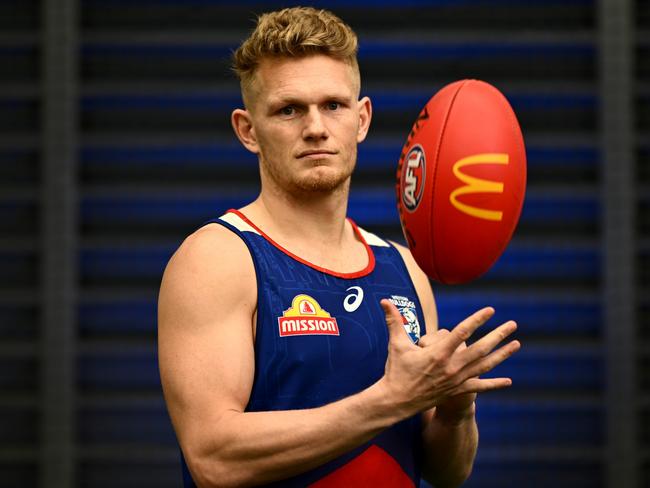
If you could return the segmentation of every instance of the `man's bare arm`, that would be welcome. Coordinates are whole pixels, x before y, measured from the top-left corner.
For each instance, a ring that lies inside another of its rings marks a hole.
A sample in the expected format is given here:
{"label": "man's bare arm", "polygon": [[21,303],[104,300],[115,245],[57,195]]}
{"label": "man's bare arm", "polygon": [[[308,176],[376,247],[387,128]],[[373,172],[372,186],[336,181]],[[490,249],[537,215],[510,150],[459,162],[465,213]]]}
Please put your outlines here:
{"label": "man's bare arm", "polygon": [[238,237],[221,227],[214,225],[203,229],[187,239],[171,260],[165,272],[159,298],[159,362],[166,402],[180,443],[193,476],[200,486],[243,486],[273,481],[295,475],[320,465],[365,442],[390,425],[437,404],[441,398],[454,392],[479,391],[503,387],[503,379],[469,380],[485,362],[492,363],[491,357],[458,357],[459,361],[480,361],[472,369],[452,374],[444,367],[460,343],[485,320],[480,312],[459,325],[457,333],[447,341],[427,350],[412,345],[402,326],[398,311],[386,300],[382,301],[390,333],[389,354],[384,377],[362,392],[334,403],[316,409],[264,412],[244,412],[252,387],[254,370],[253,325],[257,296],[254,268],[246,247]]}
{"label": "man's bare arm", "polygon": [[[423,430],[422,434],[424,453],[423,477],[437,488],[454,488],[461,485],[471,473],[478,445],[478,428],[475,418],[475,393],[470,392],[449,399],[438,406],[422,412]],[[421,346],[425,347],[446,335],[447,331],[438,329],[438,317],[435,302],[428,277],[423,273],[413,258],[408,248],[395,244],[404,259],[417,291],[426,321],[427,333],[420,342]],[[511,353],[516,351],[519,346],[518,341],[507,345],[512,349]],[[462,344],[460,350],[466,347]],[[509,324],[511,329],[514,324]]]}

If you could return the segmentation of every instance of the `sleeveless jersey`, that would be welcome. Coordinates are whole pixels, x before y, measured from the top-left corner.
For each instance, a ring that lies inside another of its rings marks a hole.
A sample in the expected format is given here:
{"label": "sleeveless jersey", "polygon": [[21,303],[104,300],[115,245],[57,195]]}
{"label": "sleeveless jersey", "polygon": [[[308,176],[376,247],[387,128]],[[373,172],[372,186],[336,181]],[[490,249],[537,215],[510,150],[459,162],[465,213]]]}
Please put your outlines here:
{"label": "sleeveless jersey", "polygon": [[[366,268],[356,273],[339,273],[327,270],[305,261],[279,246],[237,210],[231,210],[215,221],[238,235],[248,247],[254,264],[258,291],[254,381],[246,412],[317,408],[357,393],[373,384],[383,376],[387,357],[388,333],[384,313],[379,303],[382,298],[389,298],[401,312],[405,328],[414,342],[426,333],[422,310],[413,284],[400,254],[394,246],[350,222],[358,239],[364,243],[369,258]],[[403,487],[419,486],[420,475],[421,433],[420,415],[416,415],[394,425],[362,445],[335,459],[310,471],[266,486],[327,488],[344,486]],[[195,487],[185,463],[182,459],[185,487]]]}

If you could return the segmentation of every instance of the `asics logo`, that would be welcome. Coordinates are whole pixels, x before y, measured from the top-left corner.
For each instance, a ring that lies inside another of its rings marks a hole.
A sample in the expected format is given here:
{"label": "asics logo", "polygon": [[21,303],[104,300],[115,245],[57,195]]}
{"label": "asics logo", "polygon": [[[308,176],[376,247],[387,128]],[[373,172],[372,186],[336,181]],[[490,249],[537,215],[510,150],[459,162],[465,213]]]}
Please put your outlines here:
{"label": "asics logo", "polygon": [[344,309],[348,312],[353,312],[357,310],[361,304],[364,297],[364,293],[362,288],[358,286],[354,286],[347,289],[346,291],[352,291],[352,293],[348,294],[344,300]]}

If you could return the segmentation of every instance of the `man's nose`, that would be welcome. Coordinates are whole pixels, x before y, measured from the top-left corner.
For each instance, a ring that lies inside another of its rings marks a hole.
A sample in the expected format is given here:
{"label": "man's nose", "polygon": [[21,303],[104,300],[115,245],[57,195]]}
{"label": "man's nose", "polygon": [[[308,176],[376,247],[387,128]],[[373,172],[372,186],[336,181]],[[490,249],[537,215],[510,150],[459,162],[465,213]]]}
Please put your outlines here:
{"label": "man's nose", "polygon": [[318,108],[312,107],[311,106],[305,118],[305,126],[303,132],[303,139],[326,139],[328,136],[328,131],[323,119],[323,115]]}

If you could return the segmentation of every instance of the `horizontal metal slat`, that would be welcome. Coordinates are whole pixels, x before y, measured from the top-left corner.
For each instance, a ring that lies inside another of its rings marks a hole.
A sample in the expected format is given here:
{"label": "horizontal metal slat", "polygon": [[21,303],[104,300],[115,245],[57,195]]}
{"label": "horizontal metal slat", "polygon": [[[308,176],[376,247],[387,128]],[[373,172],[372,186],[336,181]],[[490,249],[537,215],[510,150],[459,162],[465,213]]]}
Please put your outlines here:
{"label": "horizontal metal slat", "polygon": [[[229,175],[237,171],[244,173],[251,172],[257,173],[257,158],[238,143],[234,138],[227,141],[215,140],[209,143],[193,143],[180,140],[163,145],[155,144],[128,145],[117,143],[113,145],[85,145],[81,154],[83,169],[88,179],[110,176],[118,179],[121,175],[125,180],[142,171],[150,178],[161,178],[173,172],[178,178],[190,178],[194,172],[209,172],[217,176],[224,173]],[[540,173],[553,171],[559,175],[565,174],[573,168],[597,171],[599,156],[596,148],[536,145],[531,141],[527,146],[528,171]],[[394,171],[405,139],[382,140],[377,137],[358,147],[357,173],[379,170]]]}
{"label": "horizontal metal slat", "polygon": [[[416,40],[408,42],[402,39],[410,37],[400,32],[393,32],[393,39],[381,38],[365,38],[359,49],[359,59],[365,70],[370,70],[370,64],[393,56],[399,63],[457,59],[462,56],[466,61],[472,60],[501,58],[510,63],[516,59],[522,60],[532,56],[545,59],[572,60],[581,64],[587,63],[595,56],[594,33],[547,34],[517,36],[512,31],[500,38],[492,33],[483,36],[471,33],[457,32],[448,36],[437,34],[426,41]],[[129,61],[161,58],[192,68],[193,74],[198,74],[192,62],[201,64],[207,61],[228,60],[242,35],[236,34],[229,36],[212,32],[153,33],[121,32],[108,34],[87,33],[82,49],[82,63],[87,74],[114,73],[117,67],[134,66]],[[148,68],[152,73],[165,67],[140,66],[139,72]],[[227,69],[226,65],[217,64],[211,71]],[[108,66],[109,62],[116,65]]]}
{"label": "horizontal metal slat", "polygon": [[[149,8],[155,7],[159,8],[176,5],[207,6],[223,6],[223,0],[106,0],[85,0],[89,8],[95,8],[103,6],[113,6],[117,7],[130,6],[143,6]],[[572,6],[593,6],[593,0],[490,0],[489,6],[504,6],[510,8],[514,5],[540,5],[547,6],[551,5]],[[375,6],[383,7],[396,5],[390,0],[323,0],[319,5],[325,8],[358,6],[362,7]],[[398,5],[403,6],[441,6],[458,5],[462,6],[476,4],[474,0],[406,0]],[[260,0],[242,0],[236,4],[245,8],[246,12],[252,6],[261,7],[267,5]]]}
{"label": "horizontal metal slat", "polygon": [[14,303],[9,300],[5,303],[0,303],[0,341],[13,340],[17,341],[36,340],[39,326],[39,311],[36,306],[28,305],[21,303]]}
{"label": "horizontal metal slat", "polygon": [[32,354],[25,357],[4,357],[0,354],[0,389],[6,392],[17,393],[35,391],[39,382],[38,373],[38,362]]}
{"label": "horizontal metal slat", "polygon": [[24,360],[25,359],[37,359],[38,346],[35,342],[14,340],[7,340],[0,343],[0,358],[7,361],[14,359]]}
{"label": "horizontal metal slat", "polygon": [[2,471],[3,485],[10,487],[34,487],[38,486],[37,481],[38,467],[35,461],[12,461],[3,462],[0,456],[0,468]]}
{"label": "horizontal metal slat", "polygon": [[[216,217],[229,208],[238,208],[253,200],[256,195],[255,189],[234,191],[213,187],[196,186],[176,188],[172,192],[165,192],[163,187],[149,190],[142,188],[136,191],[126,187],[114,187],[107,191],[99,187],[89,188],[84,192],[81,217],[84,224],[91,224],[95,221],[105,224],[117,221],[138,221],[144,224],[169,222],[174,220],[198,223]],[[561,222],[576,222],[597,221],[599,217],[599,206],[596,191],[588,188],[582,191],[573,186],[570,190],[561,188],[528,189],[521,220],[538,223],[546,221]],[[353,189],[350,196],[349,215],[361,225],[368,225],[390,223],[398,224],[394,193],[393,189],[369,190]]]}
{"label": "horizontal metal slat", "polygon": [[558,488],[598,488],[603,487],[603,479],[605,471],[605,466],[599,449],[587,445],[579,448],[553,449],[546,451],[537,451],[514,448],[506,451],[498,449],[491,451],[482,447],[479,448],[472,475],[467,482],[462,485],[470,488],[525,486],[529,488],[542,488],[550,486]]}
{"label": "horizontal metal slat", "polygon": [[91,410],[99,408],[108,410],[113,409],[123,410],[128,409],[148,409],[153,410],[166,408],[163,396],[162,391],[146,392],[139,392],[118,392],[106,393],[104,392],[79,395],[77,403],[78,408]]}
{"label": "horizontal metal slat", "polygon": [[19,134],[0,134],[0,152],[24,152],[37,150],[40,146],[40,136],[34,133],[23,132]]}
{"label": "horizontal metal slat", "polygon": [[0,130],[6,134],[16,133],[21,134],[25,132],[35,132],[39,129],[41,124],[40,115],[40,102],[35,100],[16,99],[12,100],[4,100],[0,99]]}
{"label": "horizontal metal slat", "polygon": [[35,199],[30,191],[22,191],[14,195],[0,195],[0,232],[5,235],[10,235],[18,237],[26,238],[33,235],[38,222],[39,208]]}
{"label": "horizontal metal slat", "polygon": [[13,31],[4,30],[0,32],[0,50],[5,49],[29,47],[36,47],[39,39],[38,32],[25,30]]}
{"label": "horizontal metal slat", "polygon": [[[563,447],[559,446],[547,447],[523,447],[513,446],[505,448],[493,448],[479,449],[477,453],[477,462],[481,463],[498,464],[508,464],[515,462],[530,466],[532,464],[539,466],[551,463],[579,466],[587,463],[589,464],[602,462],[604,458],[604,450],[602,446],[583,446],[580,450],[573,447]],[[530,472],[528,472],[530,482]],[[528,486],[529,482],[524,484]]]}
{"label": "horizontal metal slat", "polygon": [[0,203],[6,202],[17,203],[31,202],[37,198],[38,190],[35,186],[22,185],[18,186],[14,185],[2,184],[0,187]]}
{"label": "horizontal metal slat", "polygon": [[4,446],[0,446],[0,464],[18,464],[33,463],[37,461],[39,451],[36,446],[19,446],[9,447],[2,445]]}
{"label": "horizontal metal slat", "polygon": [[[527,79],[538,77],[543,79],[590,78],[595,75],[595,36],[591,31],[575,31],[549,34],[544,32],[516,34],[510,31],[499,37],[492,34],[478,34],[470,32],[455,32],[449,35],[437,34],[426,41],[404,42],[405,32],[392,32],[392,38],[380,37],[366,37],[360,48],[359,57],[363,71],[370,79],[375,76],[385,79],[403,78],[404,72],[416,78],[440,79],[442,72],[448,77],[491,77],[495,75],[500,79]],[[174,32],[151,32],[87,33],[82,52],[82,72],[87,80],[128,79],[149,79],[164,76],[170,79],[232,79],[229,73],[230,55],[242,36],[238,34],[215,34],[213,30],[204,34],[196,31]],[[387,69],[386,60],[389,56],[396,58],[392,69]],[[459,69],[459,56],[472,64]],[[553,63],[554,70],[542,69],[548,63]],[[526,63],[532,57],[539,59],[539,63]]]}
{"label": "horizontal metal slat", "polygon": [[36,289],[29,287],[14,287],[3,290],[0,294],[0,308],[5,307],[9,308],[16,307],[31,307],[37,304],[38,293]]}
{"label": "horizontal metal slat", "polygon": [[86,353],[79,356],[77,363],[77,388],[80,393],[92,393],[102,391],[161,391],[157,360],[153,352],[149,353],[137,353],[133,352],[127,353],[117,350],[112,355],[104,354],[99,355]]}
{"label": "horizontal metal slat", "polygon": [[[239,86],[230,82],[195,80],[170,80],[162,78],[148,82],[133,80],[97,80],[85,82],[79,91],[84,99],[90,99],[114,96],[133,96],[178,97],[190,95],[197,96],[222,96],[231,97],[239,95]],[[530,79],[528,80],[505,80],[497,87],[504,93],[522,96],[534,94],[563,98],[575,96],[597,96],[597,84],[590,80],[556,80]],[[399,82],[379,79],[363,80],[363,92],[398,92],[405,89],[430,96],[445,85],[438,80],[425,80],[405,78]],[[12,84],[4,84],[0,81],[0,86],[7,86],[9,91],[14,90],[21,92],[26,89],[35,96],[39,93],[36,85]],[[650,90],[650,84],[638,84],[638,90]]]}
{"label": "horizontal metal slat", "polygon": [[[501,401],[497,406],[481,402],[477,414],[479,423],[482,427],[481,438],[486,447],[506,447],[513,444],[543,446],[578,446],[602,443],[603,437],[602,424],[603,408],[591,408],[553,405],[549,404],[538,406],[527,404],[520,404],[512,401],[507,403]],[[80,442],[86,445],[101,445],[127,442],[140,443],[155,442],[160,445],[175,445],[176,441],[162,397],[158,405],[132,405],[128,406],[108,405],[83,406],[78,413],[79,433]]]}
{"label": "horizontal metal slat", "polygon": [[[155,132],[185,132],[195,130],[211,130],[217,133],[231,133],[229,114],[233,109],[242,105],[239,93],[221,93],[217,95],[186,94],[174,96],[138,95],[108,95],[100,97],[84,97],[81,109],[81,123],[85,131],[96,131],[111,132],[131,129],[140,133]],[[568,130],[595,128],[596,112],[596,96],[581,94],[563,95],[506,93],[523,126],[528,130],[544,129],[550,126],[558,126]],[[363,91],[373,102],[373,128],[383,130],[402,130],[406,133],[422,107],[434,93],[430,89],[422,92],[401,89],[390,92],[379,92]]]}
{"label": "horizontal metal slat", "polygon": [[[114,443],[101,446],[84,445],[82,444],[77,446],[77,453],[78,459],[82,464],[99,463],[115,463],[130,466],[151,463],[169,464],[174,465],[179,461],[180,449],[164,446],[160,446],[154,443],[139,444],[127,443]],[[109,479],[114,482],[114,476]]]}
{"label": "horizontal metal slat", "polygon": [[0,181],[6,182],[10,182],[18,186],[27,184],[36,186],[40,178],[40,173],[38,153],[35,147],[28,149],[20,149],[0,148]]}
{"label": "horizontal metal slat", "polygon": [[79,307],[78,318],[80,334],[84,337],[129,336],[148,335],[155,334],[156,326],[157,300],[142,300],[132,299],[126,300],[96,303],[82,303]]}
{"label": "horizontal metal slat", "polygon": [[[545,389],[556,391],[572,390],[577,391],[593,391],[602,387],[603,368],[601,353],[598,347],[586,345],[565,346],[561,344],[545,345],[524,345],[521,351],[490,373],[489,377],[506,376],[511,377],[517,391],[537,391]],[[116,342],[93,352],[87,351],[80,354],[77,367],[80,392],[84,393],[142,391],[157,391],[161,388],[156,358],[152,346],[149,353],[146,347],[125,350],[123,345]]]}
{"label": "horizontal metal slat", "polygon": [[[84,486],[96,488],[177,488],[183,484],[180,464],[180,451],[176,450],[175,460],[171,454],[166,454],[159,459],[154,459],[142,461],[137,458],[133,460],[123,460],[113,461],[109,452],[105,451],[106,455],[95,460],[81,462],[77,469],[77,478],[80,486]],[[140,449],[146,450],[151,449],[151,446],[144,446]],[[86,445],[79,448],[86,450]],[[117,450],[122,448],[118,447],[111,448]]]}
{"label": "horizontal metal slat", "polygon": [[120,407],[83,407],[78,410],[76,419],[79,442],[87,446],[113,444],[119,443],[148,444],[154,443],[160,446],[176,446],[176,438],[164,404],[163,406],[155,408],[132,407],[128,408]]}
{"label": "horizontal metal slat", "polygon": [[0,34],[0,79],[13,82],[23,81],[30,82],[37,78],[40,72],[39,51],[36,41],[36,36],[29,34]]}
{"label": "horizontal metal slat", "polygon": [[[374,33],[363,36],[363,40],[360,44],[360,55],[364,46],[372,49],[376,46],[393,45],[425,46],[435,49],[458,45],[479,45],[489,51],[500,46],[505,49],[517,46],[527,47],[532,46],[536,49],[550,48],[555,49],[570,47],[577,49],[596,46],[596,35],[594,30],[580,29],[559,31],[541,30],[496,31],[486,32],[459,29],[443,30],[393,28],[380,34]],[[145,48],[162,47],[209,47],[215,49],[222,49],[226,46],[236,47],[241,42],[242,34],[246,35],[246,27],[238,27],[227,29],[191,29],[154,31],[119,29],[111,31],[86,29],[83,36],[84,45],[90,52],[101,51],[122,52],[128,55],[127,48],[136,46]],[[12,40],[18,36],[8,36]],[[224,51],[228,56],[230,51]]]}
{"label": "horizontal metal slat", "polygon": [[0,403],[0,436],[4,445],[19,446],[37,445],[39,438],[39,412],[35,409],[29,409],[10,407]]}
{"label": "horizontal metal slat", "polygon": [[40,96],[40,88],[36,82],[27,82],[19,83],[0,80],[0,101],[32,101],[38,99]]}
{"label": "horizontal metal slat", "polygon": [[15,31],[29,31],[37,28],[40,20],[38,4],[38,0],[4,0],[0,5],[0,32]]}
{"label": "horizontal metal slat", "polygon": [[536,447],[553,446],[566,448],[572,445],[576,447],[599,445],[604,443],[604,407],[596,408],[587,408],[547,405],[534,406],[529,404],[520,405],[515,402],[501,403],[493,406],[479,401],[477,408],[477,421],[480,428],[481,444],[482,448],[489,447],[525,446],[532,445]]}
{"label": "horizontal metal slat", "polygon": [[529,292],[520,291],[480,292],[454,291],[443,288],[439,291],[434,283],[434,289],[441,326],[449,328],[457,324],[476,310],[488,305],[495,307],[496,315],[486,326],[488,330],[505,320],[514,320],[519,324],[518,336],[531,336],[567,337],[574,336],[597,336],[602,332],[603,320],[603,311],[599,293],[596,289],[590,293],[578,293],[561,289],[545,294],[537,290]]}
{"label": "horizontal metal slat", "polygon": [[[88,150],[93,150],[105,148],[118,148],[123,149],[155,146],[162,147],[187,146],[236,145],[235,135],[220,139],[219,135],[203,131],[191,134],[135,134],[131,132],[111,133],[84,133],[83,138],[83,149]],[[526,146],[545,150],[558,149],[588,151],[598,150],[598,138],[596,132],[548,132],[532,131],[526,133]],[[401,147],[405,139],[405,133],[398,134],[382,131],[370,131],[369,140],[360,146],[368,145],[371,140],[373,144],[396,144]],[[2,138],[0,138],[0,147],[2,147]]]}
{"label": "horizontal metal slat", "polygon": [[0,269],[2,269],[3,279],[3,286],[36,286],[39,278],[39,269],[40,257],[32,250],[24,249],[15,249],[17,250],[6,251],[0,250]]}
{"label": "horizontal metal slat", "polygon": [[[122,94],[108,93],[103,95],[83,96],[81,103],[82,111],[108,110],[113,111],[126,111],[141,109],[192,109],[198,112],[231,110],[241,105],[241,96],[239,91],[215,90],[211,92],[195,93],[156,94],[152,92],[137,94],[120,93]],[[531,109],[548,110],[566,108],[596,108],[597,96],[591,91],[586,93],[565,93],[503,92],[516,110]],[[375,112],[394,110],[409,110],[418,112],[441,86],[435,88],[419,89],[410,88],[406,93],[401,86],[392,90],[374,90],[366,88],[363,94],[371,98]]]}
{"label": "horizontal metal slat", "polygon": [[[434,284],[441,327],[448,328],[458,323],[473,312],[487,305],[494,306],[498,314],[486,325],[488,329],[503,321],[513,319],[519,323],[518,335],[540,337],[596,337],[602,333],[602,306],[599,293],[596,289],[590,292],[578,292],[565,286],[552,292],[545,292],[541,289],[526,291],[519,290],[481,291],[454,291]],[[108,290],[102,299],[84,298],[79,307],[79,329],[83,337],[129,337],[148,336],[155,333],[156,327],[155,319],[157,306],[156,287],[152,286],[151,296],[122,296]]]}
{"label": "horizontal metal slat", "polygon": [[0,255],[9,253],[22,254],[30,254],[37,251],[36,236],[32,237],[0,236]]}
{"label": "horizontal metal slat", "polygon": [[[598,280],[600,266],[598,250],[594,248],[576,249],[568,246],[563,249],[553,249],[525,247],[513,243],[486,275],[486,279],[538,279],[561,278],[571,281],[578,279],[587,280]],[[104,280],[129,279],[134,280],[146,278],[155,279],[160,277],[174,249],[164,248],[147,248],[138,250],[107,250],[82,252],[81,261],[81,274],[83,280],[95,282]]]}
{"label": "horizontal metal slat", "polygon": [[595,391],[603,388],[603,368],[602,351],[597,347],[564,347],[558,344],[544,347],[524,344],[519,352],[497,367],[485,377],[510,377],[513,381],[512,388],[522,392],[530,390],[540,390],[545,389],[558,391],[567,390]]}
{"label": "horizontal metal slat", "polygon": [[23,411],[38,410],[39,406],[38,400],[39,400],[37,392],[21,393],[10,393],[2,392],[0,395],[0,409],[14,409]]}

